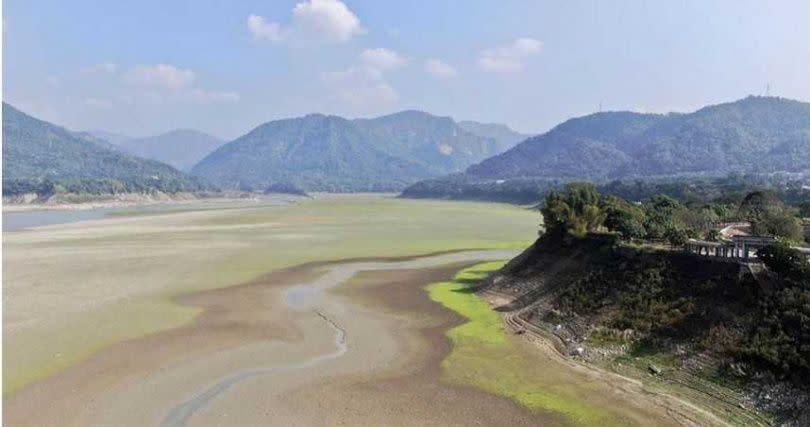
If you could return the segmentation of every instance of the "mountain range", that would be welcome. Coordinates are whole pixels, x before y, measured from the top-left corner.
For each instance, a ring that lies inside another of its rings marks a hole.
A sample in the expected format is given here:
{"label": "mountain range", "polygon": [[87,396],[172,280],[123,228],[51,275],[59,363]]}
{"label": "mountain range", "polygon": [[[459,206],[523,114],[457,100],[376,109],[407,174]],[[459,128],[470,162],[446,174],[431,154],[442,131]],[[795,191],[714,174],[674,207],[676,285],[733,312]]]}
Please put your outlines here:
{"label": "mountain range", "polygon": [[406,190],[405,194],[446,197],[457,194],[486,192],[493,188],[489,183],[496,183],[503,188],[513,182],[523,190],[533,181],[588,180],[600,182],[617,179],[662,179],[692,177],[718,177],[733,174],[759,174],[788,173],[808,175],[810,171],[810,104],[782,98],[751,96],[737,101],[705,107],[692,113],[644,114],[629,112],[602,112],[568,120],[543,134],[529,138],[506,151],[469,167],[463,174],[420,182]]}
{"label": "mountain range", "polygon": [[72,131],[32,117],[3,102],[3,145],[2,149],[4,194],[11,195],[27,192],[36,192],[45,182],[73,191],[94,192],[135,191],[139,192],[157,190],[168,192],[193,191],[203,188],[195,179],[163,163],[130,155],[113,148],[109,142]]}
{"label": "mountain range", "polygon": [[[57,182],[77,190],[106,191],[191,191],[204,183],[224,189],[263,190],[275,186],[313,191],[389,191],[407,188],[405,195],[445,197],[468,193],[479,195],[515,183],[508,191],[536,195],[538,184],[582,179],[600,182],[629,178],[657,179],[725,176],[729,174],[810,174],[810,104],[782,98],[750,97],[733,102],[710,106],[691,113],[645,114],[630,112],[602,112],[568,120],[545,133],[527,138],[502,125],[462,121],[410,110],[370,119],[349,119],[319,114],[267,122],[229,143],[196,131],[180,130],[148,138],[132,138],[98,131],[79,133],[33,118],[3,103],[3,185],[7,193],[26,190],[31,183]],[[188,170],[186,174],[164,163]]]}
{"label": "mountain range", "polygon": [[466,174],[483,179],[525,178],[530,177],[602,179],[633,177],[696,175],[718,176],[733,173],[803,172],[810,169],[810,104],[781,98],[753,96],[734,102],[710,106],[688,114],[673,113],[664,115],[615,112],[598,113],[566,121],[545,134],[530,138],[507,151],[470,167]]}
{"label": "mountain range", "polygon": [[500,139],[480,135],[469,131],[449,117],[441,117],[418,111],[405,111],[376,118],[351,120],[336,116],[313,114],[298,118],[273,121],[261,125],[245,135],[224,145],[206,157],[191,169],[191,173],[224,188],[263,189],[273,184],[288,183],[309,191],[384,191],[399,190],[418,180],[463,170],[470,165],[498,153],[520,139],[520,134],[508,135],[509,130],[501,129]]}

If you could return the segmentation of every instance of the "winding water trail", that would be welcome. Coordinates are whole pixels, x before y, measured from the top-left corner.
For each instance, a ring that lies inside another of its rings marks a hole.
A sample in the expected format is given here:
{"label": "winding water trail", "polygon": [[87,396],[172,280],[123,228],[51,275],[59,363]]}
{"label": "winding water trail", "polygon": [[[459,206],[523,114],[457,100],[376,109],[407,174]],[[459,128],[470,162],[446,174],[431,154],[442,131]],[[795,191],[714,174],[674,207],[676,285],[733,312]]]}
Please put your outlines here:
{"label": "winding water trail", "polygon": [[[285,289],[284,300],[286,305],[297,310],[311,310],[324,321],[325,325],[335,331],[334,338],[335,349],[329,353],[321,354],[301,362],[264,368],[243,370],[232,374],[220,380],[210,387],[181,404],[171,409],[161,423],[161,427],[183,427],[194,414],[204,408],[217,397],[225,393],[236,384],[253,377],[271,375],[299,369],[306,369],[331,359],[339,358],[348,351],[348,332],[327,314],[324,308],[324,291],[342,284],[361,271],[402,270],[429,268],[455,263],[509,259],[515,256],[517,252],[513,250],[477,250],[451,253],[413,259],[404,261],[376,262],[356,262],[334,265],[324,274],[312,282],[295,285]],[[329,300],[330,304],[341,304],[340,300]]]}

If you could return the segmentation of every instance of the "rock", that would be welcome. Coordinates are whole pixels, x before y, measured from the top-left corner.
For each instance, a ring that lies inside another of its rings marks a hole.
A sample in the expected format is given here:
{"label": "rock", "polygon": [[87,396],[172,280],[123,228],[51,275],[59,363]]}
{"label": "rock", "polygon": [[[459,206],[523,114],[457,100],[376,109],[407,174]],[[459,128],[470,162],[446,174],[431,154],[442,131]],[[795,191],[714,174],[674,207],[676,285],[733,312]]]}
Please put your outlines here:
{"label": "rock", "polygon": [[582,356],[584,352],[584,348],[582,347],[577,347],[572,351],[572,355],[577,356]]}
{"label": "rock", "polygon": [[660,375],[662,371],[661,370],[661,369],[656,366],[652,364],[651,363],[648,367],[648,371],[649,370],[651,374],[656,375]]}
{"label": "rock", "polygon": [[554,331],[557,332],[561,330],[562,329],[562,325],[560,324],[558,324],[554,327]]}

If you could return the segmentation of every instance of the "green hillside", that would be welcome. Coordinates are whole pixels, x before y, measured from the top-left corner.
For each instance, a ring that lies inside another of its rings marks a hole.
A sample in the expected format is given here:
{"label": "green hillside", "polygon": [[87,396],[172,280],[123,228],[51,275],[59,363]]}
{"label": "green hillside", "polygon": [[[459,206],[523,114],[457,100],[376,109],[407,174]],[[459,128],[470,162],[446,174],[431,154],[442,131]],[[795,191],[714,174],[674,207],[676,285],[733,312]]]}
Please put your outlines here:
{"label": "green hillside", "polygon": [[626,112],[599,113],[567,121],[544,134],[529,139],[506,152],[471,167],[466,172],[473,177],[483,179],[525,178],[529,177],[606,179],[613,178],[689,175],[720,176],[731,173],[802,172],[810,170],[810,104],[785,99],[768,97],[749,97],[739,101],[707,107],[690,114],[655,115]]}
{"label": "green hillside", "polygon": [[468,166],[500,151],[500,145],[495,139],[477,135],[466,131],[449,117],[439,117],[416,111],[406,111],[373,119],[348,120],[340,117],[314,114],[299,118],[274,121],[262,125],[245,135],[221,147],[205,158],[192,169],[192,173],[225,188],[262,189],[280,182],[292,184],[308,191],[384,191],[399,190],[418,180],[463,170]]}
{"label": "green hillside", "polygon": [[[726,177],[745,177],[746,185],[767,186],[787,179],[793,182],[808,182],[810,178],[810,104],[786,99],[769,97],[749,97],[739,101],[707,107],[690,114],[671,113],[666,115],[613,112],[598,113],[566,121],[544,134],[527,139],[509,150],[470,167],[463,173],[424,180],[410,186],[402,192],[405,197],[428,197],[509,201],[524,203],[536,202],[550,189],[573,180],[591,180],[605,185],[610,182],[621,180],[623,184],[638,187],[642,182],[674,187],[685,187],[690,182],[707,182]],[[645,193],[634,190],[629,193]]]}
{"label": "green hillside", "polygon": [[84,192],[92,193],[161,191],[166,192],[192,191],[202,188],[197,181],[165,164],[128,155],[111,148],[102,141],[78,135],[61,127],[34,118],[3,102],[3,191],[5,196],[30,192],[43,193],[51,191]]}

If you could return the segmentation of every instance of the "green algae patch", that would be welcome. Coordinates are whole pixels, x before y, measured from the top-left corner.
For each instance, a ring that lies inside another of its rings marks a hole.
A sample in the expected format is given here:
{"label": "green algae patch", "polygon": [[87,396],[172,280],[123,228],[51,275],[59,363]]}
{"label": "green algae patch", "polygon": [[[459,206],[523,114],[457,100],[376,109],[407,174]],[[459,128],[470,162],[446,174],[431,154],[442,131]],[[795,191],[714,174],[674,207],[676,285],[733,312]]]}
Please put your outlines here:
{"label": "green algae patch", "polygon": [[588,403],[590,384],[571,385],[576,378],[567,377],[558,366],[541,366],[544,362],[524,354],[504,328],[502,319],[487,303],[469,289],[472,285],[503,266],[506,262],[489,262],[470,267],[458,273],[453,281],[434,283],[426,288],[431,299],[467,318],[467,322],[449,330],[447,334],[453,345],[452,351],[442,363],[442,380],[473,387],[509,398],[532,410],[562,414],[567,420],[579,425],[626,425],[622,420],[606,410]]}
{"label": "green algae patch", "polygon": [[[30,352],[21,357],[16,353],[5,353],[3,358],[4,372],[12,374],[3,376],[3,397],[9,396],[27,385],[54,375],[88,358],[93,354],[109,346],[108,335],[117,334],[122,341],[137,338],[145,335],[140,331],[151,331],[171,326],[178,327],[190,321],[203,310],[199,308],[177,304],[172,301],[155,298],[139,300],[133,304],[104,307],[84,317],[63,320],[63,328],[82,331],[83,335],[80,341],[75,341],[72,335],[60,334],[49,337],[49,344],[59,351],[47,352]],[[36,347],[42,337],[23,335],[14,338],[14,345]],[[14,372],[7,371],[6,366],[14,366]],[[160,317],[154,316],[157,311],[161,313]]]}

